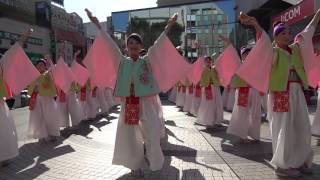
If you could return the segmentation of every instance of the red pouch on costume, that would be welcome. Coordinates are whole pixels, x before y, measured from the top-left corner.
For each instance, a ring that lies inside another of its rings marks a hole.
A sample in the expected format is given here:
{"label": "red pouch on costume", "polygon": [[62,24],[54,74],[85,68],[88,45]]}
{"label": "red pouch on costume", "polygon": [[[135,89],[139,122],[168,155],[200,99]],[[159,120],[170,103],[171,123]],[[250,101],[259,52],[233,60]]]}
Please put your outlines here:
{"label": "red pouch on costume", "polygon": [[85,101],[86,99],[86,87],[82,87],[81,90],[80,94],[81,92],[80,96],[80,100],[82,101]]}
{"label": "red pouch on costume", "polygon": [[195,93],[195,97],[201,97],[201,87],[200,86],[196,86]]}
{"label": "red pouch on costume", "polygon": [[12,97],[13,95],[11,90],[6,82],[4,82],[5,84],[6,89],[8,93],[8,97]]}
{"label": "red pouch on costume", "polygon": [[96,97],[97,95],[97,87],[95,87],[92,91],[92,97]]}
{"label": "red pouch on costume", "polygon": [[186,93],[186,86],[182,86],[182,93]]}
{"label": "red pouch on costume", "polygon": [[289,91],[286,91],[282,92],[274,92],[273,95],[274,104],[273,105],[273,111],[276,112],[288,112],[289,110]]}
{"label": "red pouch on costume", "polygon": [[66,102],[66,94],[62,91],[60,91],[59,96],[59,102]]}
{"label": "red pouch on costume", "polygon": [[193,86],[189,86],[189,94],[193,94]]}
{"label": "red pouch on costume", "polygon": [[241,87],[239,88],[238,97],[238,103],[237,105],[239,106],[246,107],[248,106],[249,92],[249,87]]}
{"label": "red pouch on costume", "polygon": [[131,125],[137,125],[139,124],[140,106],[140,99],[139,97],[131,96],[130,97],[126,97],[125,102],[125,123]]}
{"label": "red pouch on costume", "polygon": [[205,86],[205,91],[206,99],[208,100],[212,100],[213,98],[212,90],[212,86],[210,85],[206,87]]}
{"label": "red pouch on costume", "polygon": [[29,110],[34,110],[36,102],[36,100],[38,93],[37,92],[33,92],[29,101]]}

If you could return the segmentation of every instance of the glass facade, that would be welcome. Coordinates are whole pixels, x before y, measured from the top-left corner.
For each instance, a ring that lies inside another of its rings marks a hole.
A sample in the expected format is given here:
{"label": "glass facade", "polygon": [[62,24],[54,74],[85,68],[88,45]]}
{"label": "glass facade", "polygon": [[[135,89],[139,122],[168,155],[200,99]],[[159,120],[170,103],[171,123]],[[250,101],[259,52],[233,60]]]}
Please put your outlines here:
{"label": "glass facade", "polygon": [[[224,42],[219,39],[218,35],[223,35],[227,36],[228,32],[227,24],[227,15],[220,12],[214,8],[203,8],[201,9],[190,9],[190,15],[195,15],[194,21],[189,20],[187,23],[190,27],[194,27],[196,31],[195,35],[196,37],[193,36],[192,41],[196,40],[205,50],[206,55],[211,55],[214,53],[221,53],[224,48]],[[196,51],[192,45],[187,40],[187,49],[193,52],[187,53],[188,57],[192,59],[196,58],[194,51]],[[189,38],[191,36],[186,36]]]}

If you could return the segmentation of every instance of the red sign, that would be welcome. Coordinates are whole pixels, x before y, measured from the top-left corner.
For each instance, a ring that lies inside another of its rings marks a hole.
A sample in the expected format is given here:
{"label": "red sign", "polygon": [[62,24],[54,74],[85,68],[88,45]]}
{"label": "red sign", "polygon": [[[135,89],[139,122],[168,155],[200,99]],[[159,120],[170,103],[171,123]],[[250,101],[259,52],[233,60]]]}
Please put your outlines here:
{"label": "red sign", "polygon": [[274,17],[272,20],[272,22],[281,21],[281,22],[285,22],[289,24],[293,24],[315,13],[315,1],[313,0],[303,0],[302,2],[296,5],[289,8],[283,12],[279,15]]}

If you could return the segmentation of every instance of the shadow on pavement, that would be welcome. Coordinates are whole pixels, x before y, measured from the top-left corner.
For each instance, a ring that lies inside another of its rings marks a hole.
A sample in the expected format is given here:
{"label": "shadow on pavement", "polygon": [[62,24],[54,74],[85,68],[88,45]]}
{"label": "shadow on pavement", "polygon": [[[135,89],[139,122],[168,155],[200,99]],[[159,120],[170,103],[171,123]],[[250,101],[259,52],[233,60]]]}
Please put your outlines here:
{"label": "shadow on pavement", "polygon": [[2,170],[5,172],[11,172],[10,175],[15,179],[34,179],[46,172],[50,170],[46,165],[42,163],[48,160],[71,153],[76,151],[69,145],[62,145],[62,141],[63,140],[59,139],[55,142],[49,142],[44,144],[34,143],[26,144],[19,148],[20,153],[18,157],[12,160],[10,164],[6,167],[0,169],[0,174]]}
{"label": "shadow on pavement", "polygon": [[221,169],[215,168],[207,165],[203,163],[197,161],[196,159],[198,152],[198,151],[192,148],[185,146],[177,144],[173,144],[168,141],[168,136],[171,136],[175,138],[179,141],[180,140],[181,141],[183,140],[178,139],[174,133],[168,129],[167,130],[167,134],[165,138],[163,139],[162,139],[161,143],[165,145],[161,146],[163,147],[163,152],[165,156],[171,157],[173,156],[177,158],[183,160],[181,161],[197,164],[203,166],[210,169],[218,171],[222,171]]}
{"label": "shadow on pavement", "polygon": [[113,120],[118,118],[109,114],[112,113],[119,113],[119,107],[116,106],[112,108],[111,107],[110,113],[106,113],[102,113],[97,115],[95,119],[91,120],[84,120],[75,128],[66,128],[61,131],[61,136],[65,138],[66,139],[70,137],[72,135],[79,135],[87,138],[90,139],[88,136],[93,130],[92,126],[96,128],[97,128],[100,132],[102,127],[107,125],[111,123],[112,119]]}

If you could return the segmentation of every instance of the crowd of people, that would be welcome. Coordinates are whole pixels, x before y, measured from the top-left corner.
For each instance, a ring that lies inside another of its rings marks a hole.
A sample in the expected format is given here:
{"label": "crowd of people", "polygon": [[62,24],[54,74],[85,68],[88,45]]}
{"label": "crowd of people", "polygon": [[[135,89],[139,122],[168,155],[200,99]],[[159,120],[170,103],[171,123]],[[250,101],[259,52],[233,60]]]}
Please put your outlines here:
{"label": "crowd of people", "polygon": [[[11,96],[10,89],[19,90],[27,85],[30,98],[29,135],[43,143],[57,140],[61,128],[76,128],[81,121],[93,119],[100,113],[107,114],[112,107],[120,104],[121,108],[116,135],[113,159],[112,164],[126,166],[136,175],[143,175],[143,168],[147,167],[153,171],[162,169],[164,161],[160,141],[165,135],[165,126],[159,93],[170,91],[169,99],[184,111],[195,115],[198,123],[213,129],[222,125],[224,108],[233,113],[227,130],[228,134],[238,136],[241,144],[259,143],[261,119],[263,112],[269,121],[272,140],[273,156],[270,162],[275,168],[277,176],[294,177],[312,173],[311,169],[313,154],[311,147],[311,133],[320,135],[320,109],[318,107],[314,121],[310,121],[308,109],[302,88],[315,87],[320,80],[314,73],[320,73],[320,62],[317,62],[312,46],[312,37],[320,19],[320,9],[304,30],[295,37],[294,43],[290,43],[290,28],[283,22],[275,22],[273,30],[273,43],[254,17],[241,13],[239,18],[241,23],[255,28],[257,43],[253,47],[245,46],[240,49],[240,57],[228,39],[221,37],[226,43],[226,48],[220,56],[207,56],[201,52],[197,61],[192,64],[185,60],[168,39],[167,34],[177,19],[177,14],[170,18],[164,31],[148,51],[143,49],[143,41],[140,35],[135,33],[129,35],[126,41],[126,55],[122,52],[110,36],[102,31],[98,19],[86,9],[87,15],[99,30],[94,42],[84,59],[79,61],[77,57],[79,52],[75,53],[74,61],[70,68],[66,68],[62,57],[55,66],[48,57],[40,60],[34,65],[23,66],[31,73],[34,67],[38,71],[31,76],[25,75],[24,81],[8,79],[6,74],[13,68],[8,63],[24,54],[18,44],[28,37],[28,32],[4,55],[1,66],[0,93],[3,98]],[[12,117],[5,103],[1,99],[0,108],[0,143],[8,145],[0,147],[0,160],[3,165],[18,155],[17,135]],[[71,78],[72,74],[83,77],[87,73],[87,79]],[[220,88],[224,87],[223,94]]]}

